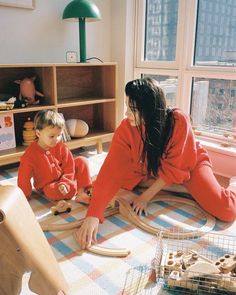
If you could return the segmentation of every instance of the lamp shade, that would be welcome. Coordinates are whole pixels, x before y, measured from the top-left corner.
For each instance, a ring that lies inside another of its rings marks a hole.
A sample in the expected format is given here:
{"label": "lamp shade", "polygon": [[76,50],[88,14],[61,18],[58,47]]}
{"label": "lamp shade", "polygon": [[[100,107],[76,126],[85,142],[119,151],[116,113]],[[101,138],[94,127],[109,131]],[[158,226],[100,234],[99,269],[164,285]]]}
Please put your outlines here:
{"label": "lamp shade", "polygon": [[101,16],[99,10],[95,4],[90,1],[86,0],[74,0],[68,4],[64,10],[63,15],[63,19],[73,19],[77,20],[80,18],[84,18],[88,21],[95,21],[101,19]]}

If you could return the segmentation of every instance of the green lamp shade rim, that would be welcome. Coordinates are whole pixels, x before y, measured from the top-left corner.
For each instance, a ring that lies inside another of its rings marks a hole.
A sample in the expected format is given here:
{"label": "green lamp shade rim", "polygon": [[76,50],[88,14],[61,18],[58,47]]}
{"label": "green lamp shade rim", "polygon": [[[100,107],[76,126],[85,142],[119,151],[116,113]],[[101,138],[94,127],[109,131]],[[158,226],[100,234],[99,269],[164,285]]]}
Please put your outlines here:
{"label": "green lamp shade rim", "polygon": [[63,19],[71,19],[85,18],[92,21],[93,20],[97,20],[101,19],[101,16],[98,8],[93,2],[86,0],[74,0],[68,4],[65,8],[63,14]]}

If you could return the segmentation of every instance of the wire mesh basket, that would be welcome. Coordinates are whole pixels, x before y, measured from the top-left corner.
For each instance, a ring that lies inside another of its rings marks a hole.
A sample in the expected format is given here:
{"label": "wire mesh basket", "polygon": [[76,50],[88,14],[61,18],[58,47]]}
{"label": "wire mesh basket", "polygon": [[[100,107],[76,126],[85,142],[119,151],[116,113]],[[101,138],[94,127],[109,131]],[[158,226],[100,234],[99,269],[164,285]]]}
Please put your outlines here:
{"label": "wire mesh basket", "polygon": [[236,294],[236,236],[230,236],[215,234],[208,234],[197,238],[193,236],[183,240],[180,233],[179,238],[177,233],[177,238],[168,238],[168,236],[162,239],[159,235],[155,257],[153,261],[153,267],[156,273],[156,281],[163,283],[163,289],[173,292],[188,294],[192,293],[197,294]]}
{"label": "wire mesh basket", "polygon": [[130,269],[127,275],[122,295],[146,295],[171,294],[236,294],[236,236],[213,234],[206,234],[200,237],[196,237],[195,234],[189,234],[187,238],[183,239],[183,232],[177,229],[172,229],[169,236],[165,233],[164,239],[162,233],[158,234],[155,256],[151,263],[137,266]]}

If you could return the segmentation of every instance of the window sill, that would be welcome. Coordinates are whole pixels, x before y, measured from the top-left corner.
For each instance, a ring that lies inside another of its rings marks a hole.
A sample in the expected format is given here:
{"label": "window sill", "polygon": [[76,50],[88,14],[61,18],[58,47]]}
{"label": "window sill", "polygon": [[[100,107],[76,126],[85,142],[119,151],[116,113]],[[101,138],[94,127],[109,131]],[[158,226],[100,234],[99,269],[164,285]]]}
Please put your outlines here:
{"label": "window sill", "polygon": [[216,142],[209,140],[197,137],[197,141],[198,139],[202,145],[206,148],[208,152],[213,165],[213,169],[214,173],[228,178],[236,175],[236,147],[233,145],[227,147],[221,146],[220,142]]}
{"label": "window sill", "polygon": [[223,155],[227,155],[229,156],[236,157],[236,147],[232,145],[231,145],[227,147],[222,146],[219,142],[214,142],[210,140],[199,138],[198,139],[203,146],[207,148],[207,149],[215,152],[220,153]]}

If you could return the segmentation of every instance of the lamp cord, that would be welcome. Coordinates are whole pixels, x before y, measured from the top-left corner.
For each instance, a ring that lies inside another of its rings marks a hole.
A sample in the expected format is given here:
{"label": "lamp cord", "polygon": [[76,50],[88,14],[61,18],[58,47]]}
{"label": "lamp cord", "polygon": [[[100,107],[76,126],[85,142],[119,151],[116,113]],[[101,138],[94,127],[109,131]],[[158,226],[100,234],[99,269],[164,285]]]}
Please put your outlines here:
{"label": "lamp cord", "polygon": [[98,60],[102,63],[104,62],[100,59],[96,57],[89,57],[91,58],[87,58],[86,61],[94,59]]}

